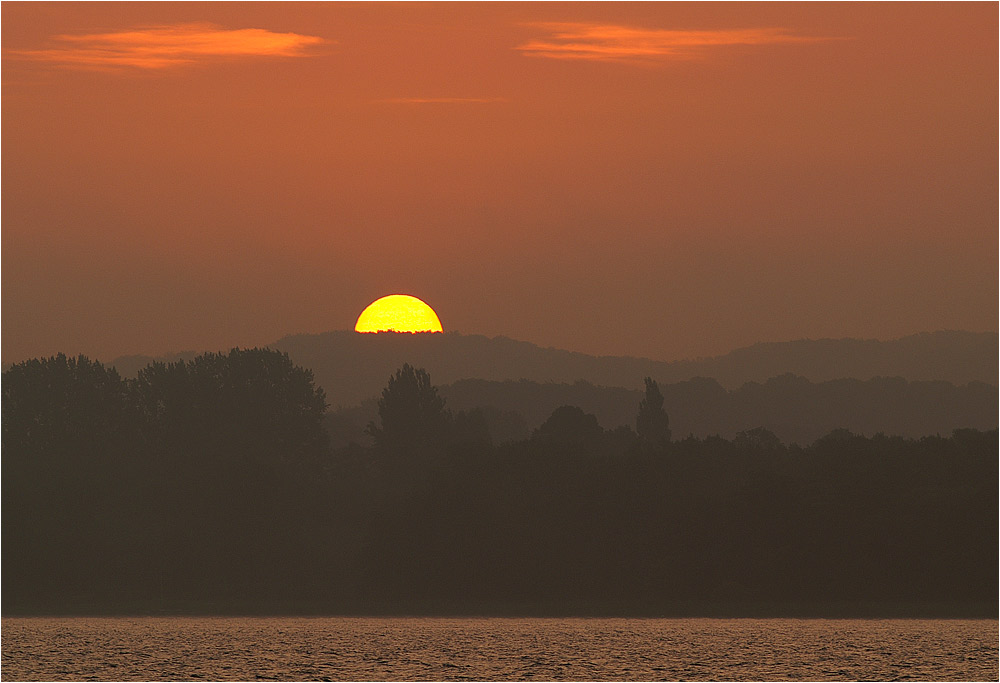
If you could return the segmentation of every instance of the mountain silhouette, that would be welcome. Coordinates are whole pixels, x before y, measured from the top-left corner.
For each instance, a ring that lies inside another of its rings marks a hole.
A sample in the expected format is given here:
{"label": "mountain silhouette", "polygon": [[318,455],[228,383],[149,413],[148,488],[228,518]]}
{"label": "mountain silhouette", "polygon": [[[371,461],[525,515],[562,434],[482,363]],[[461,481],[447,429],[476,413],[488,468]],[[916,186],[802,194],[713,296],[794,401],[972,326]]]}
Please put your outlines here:
{"label": "mountain silhouette", "polygon": [[[437,384],[449,384],[465,378],[498,381],[524,379],[540,383],[571,383],[582,380],[598,386],[639,388],[647,375],[662,383],[677,383],[697,377],[713,378],[726,389],[737,389],[747,382],[761,382],[788,373],[816,382],[847,378],[865,381],[877,377],[901,377],[911,381],[944,381],[959,385],[975,381],[996,385],[998,373],[998,334],[949,331],[917,334],[890,341],[847,339],[804,340],[756,344],[716,357],[668,362],[641,358],[591,355],[537,345],[500,336],[492,338],[451,332],[442,334],[359,334],[350,330],[286,336],[269,346],[287,353],[295,363],[312,370],[318,384],[325,389],[331,407],[353,406],[380,393],[388,377],[406,362],[429,371]],[[111,362],[125,376],[131,376],[153,360],[191,359],[197,354],[189,352],[166,357],[126,356]]]}

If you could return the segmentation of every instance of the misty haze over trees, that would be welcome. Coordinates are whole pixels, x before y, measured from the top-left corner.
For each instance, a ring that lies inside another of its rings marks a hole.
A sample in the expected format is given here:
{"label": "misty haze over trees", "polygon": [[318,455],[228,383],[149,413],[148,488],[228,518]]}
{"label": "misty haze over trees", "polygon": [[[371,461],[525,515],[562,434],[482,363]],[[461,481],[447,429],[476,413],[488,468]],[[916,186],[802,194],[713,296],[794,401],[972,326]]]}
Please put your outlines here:
{"label": "misty haze over trees", "polygon": [[[848,379],[817,383],[791,375],[782,375],[760,384],[750,383],[728,392],[713,379],[699,378],[673,384],[659,384],[674,436],[721,436],[732,439],[738,432],[764,425],[787,443],[809,444],[836,428],[846,428],[858,434],[873,435],[879,432],[913,438],[937,434],[950,434],[954,429],[969,427],[987,430],[996,427],[998,408],[997,388],[976,382],[961,387],[944,382],[909,382],[900,378],[876,378],[865,381]],[[610,428],[635,421],[634,407],[643,397],[642,390],[595,386],[583,381],[570,384],[541,384],[524,380],[500,382],[470,379],[439,387],[451,408],[465,410],[479,409],[484,413],[498,442],[523,439],[560,405],[576,405],[597,416],[601,425]],[[369,443],[362,429],[376,416],[376,401],[372,399],[352,408],[331,410],[327,417],[327,427],[335,446],[352,442]]]}
{"label": "misty haze over trees", "polygon": [[[492,338],[451,332],[440,334],[358,334],[349,330],[287,336],[269,346],[288,353],[296,364],[310,368],[332,407],[349,407],[379,394],[388,376],[405,363],[430,370],[438,384],[448,384],[465,379],[532,381],[539,383],[572,383],[582,380],[598,386],[635,389],[642,386],[644,377],[653,377],[662,385],[701,377],[714,379],[723,387],[733,391],[748,382],[764,383],[771,378],[789,373],[817,382],[849,378],[867,380],[877,377],[901,377],[911,381],[943,381],[958,385],[979,382],[996,385],[998,373],[998,334],[946,331],[913,335],[892,341],[829,339],[755,344],[715,358],[669,362],[629,357],[596,357],[500,337]],[[158,359],[142,356],[116,358],[112,364],[127,378],[153,361],[191,360],[197,353],[191,352]]]}
{"label": "misty haze over trees", "polygon": [[[388,376],[407,362],[432,372],[451,408],[467,411],[478,408],[483,412],[498,442],[523,439],[561,405],[576,405],[595,415],[606,429],[632,423],[645,376],[657,379],[676,435],[733,437],[741,431],[764,425],[787,443],[809,444],[837,427],[868,435],[883,433],[916,438],[964,428],[993,429],[997,421],[998,336],[994,333],[940,332],[914,335],[889,342],[869,340],[823,340],[754,345],[714,359],[668,363],[634,358],[594,357],[507,339],[457,334],[359,334],[351,332],[287,336],[274,347],[289,354],[295,363],[311,369],[331,406],[325,423],[335,446],[372,443],[365,427],[375,418],[377,398]],[[118,358],[113,364],[124,376],[133,376],[153,359],[146,357]],[[196,354],[187,352],[163,360],[191,360]]]}
{"label": "misty haze over trees", "polygon": [[[405,364],[388,375],[367,431],[374,445],[330,445],[325,393],[306,370],[277,350],[236,350],[166,364],[154,362],[129,379],[95,361],[61,356],[18,364],[3,374],[3,586],[7,613],[179,610],[214,612],[625,614],[995,614],[997,599],[997,430],[968,429],[916,439],[835,429],[807,445],[789,445],[763,425],[739,430],[731,439],[686,437],[670,410],[670,389],[647,377],[640,389],[620,394],[628,421],[605,429],[594,414],[575,404],[559,405],[532,428],[519,411],[455,406],[422,367]],[[776,380],[801,387],[823,387],[793,377]],[[888,382],[904,392],[922,382]],[[763,385],[749,385],[748,404]]]}

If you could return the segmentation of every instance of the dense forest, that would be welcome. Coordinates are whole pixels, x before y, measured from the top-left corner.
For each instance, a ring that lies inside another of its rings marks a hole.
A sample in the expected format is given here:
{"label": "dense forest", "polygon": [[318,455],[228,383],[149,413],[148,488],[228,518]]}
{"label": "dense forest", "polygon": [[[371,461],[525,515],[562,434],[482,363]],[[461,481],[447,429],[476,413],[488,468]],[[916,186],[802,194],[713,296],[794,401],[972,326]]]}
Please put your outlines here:
{"label": "dense forest", "polygon": [[363,614],[882,615],[997,616],[998,432],[967,429],[916,439],[833,430],[808,445],[787,445],[764,426],[739,431],[730,439],[677,434],[659,384],[647,378],[630,407],[632,423],[605,430],[594,415],[573,404],[560,406],[521,438],[497,438],[516,418],[477,409],[454,410],[425,371],[405,364],[389,376],[366,432],[372,445],[330,445],[325,395],[307,371],[276,350],[237,350],[168,363],[151,363],[128,380],[96,361],[62,356],[19,363],[2,374],[3,613],[296,613]]}

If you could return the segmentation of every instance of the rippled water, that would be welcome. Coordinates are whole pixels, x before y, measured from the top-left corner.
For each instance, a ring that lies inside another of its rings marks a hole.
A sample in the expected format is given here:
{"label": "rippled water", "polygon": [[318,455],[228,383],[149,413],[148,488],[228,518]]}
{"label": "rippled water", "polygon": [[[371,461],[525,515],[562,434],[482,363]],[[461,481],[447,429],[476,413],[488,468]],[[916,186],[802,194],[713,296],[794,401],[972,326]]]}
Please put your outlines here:
{"label": "rippled water", "polygon": [[532,680],[765,680],[809,679],[814,680],[998,680],[997,620],[612,619],[262,618],[149,618],[6,618],[2,619],[2,680]]}

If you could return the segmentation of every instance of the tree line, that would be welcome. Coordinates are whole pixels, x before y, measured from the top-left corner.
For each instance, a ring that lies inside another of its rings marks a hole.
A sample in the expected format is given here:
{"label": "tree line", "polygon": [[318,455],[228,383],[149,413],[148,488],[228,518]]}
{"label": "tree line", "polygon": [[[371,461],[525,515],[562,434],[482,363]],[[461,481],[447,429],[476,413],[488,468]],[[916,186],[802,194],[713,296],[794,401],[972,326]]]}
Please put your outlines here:
{"label": "tree line", "polygon": [[[384,333],[364,336],[345,330],[316,334],[291,335],[276,341],[270,346],[287,353],[297,363],[311,369],[332,406],[354,406],[379,392],[388,377],[405,362],[432,370],[436,382],[445,386],[469,377],[500,381],[517,377],[537,382],[571,383],[582,380],[604,387],[642,387],[643,376],[655,377],[667,396],[665,384],[674,384],[695,377],[713,377],[724,389],[734,390],[749,382],[761,383],[787,372],[819,383],[843,378],[904,377],[911,381],[943,381],[959,386],[976,381],[996,385],[998,333],[938,332],[914,335],[891,341],[848,339],[805,340],[758,344],[715,357],[671,362],[629,357],[597,357],[571,351],[540,347],[525,341],[452,332],[422,335]],[[114,360],[119,370],[130,377],[153,358],[131,357]],[[620,422],[607,422],[597,413],[607,427]],[[797,438],[778,432],[789,441]]]}
{"label": "tree line", "polygon": [[325,397],[308,371],[270,349],[235,350],[172,363],[152,363],[128,381],[97,361],[60,355],[18,364],[2,375],[3,587],[7,613],[151,610],[477,613],[725,613],[835,611],[994,614],[997,598],[997,431],[958,430],[946,438],[865,437],[837,429],[807,447],[787,446],[765,428],[743,430],[734,439],[674,437],[658,384],[647,378],[633,426],[604,430],[594,416],[575,406],[560,406],[526,438],[498,443],[490,429],[497,419],[479,410],[451,411],[426,372],[405,364],[389,378],[367,430],[374,445],[331,448],[324,427]]}
{"label": "tree line", "polygon": [[[658,383],[675,437],[720,435],[732,440],[738,432],[763,426],[787,443],[810,444],[838,427],[869,435],[880,432],[913,438],[936,434],[950,435],[955,428],[993,429],[1000,406],[996,387],[980,383],[958,386],[944,382],[916,382],[897,377],[876,377],[865,380],[845,379],[817,382],[785,373],[761,383],[750,382],[728,391],[713,378],[698,377],[675,383]],[[624,424],[635,426],[636,406],[643,397],[642,380],[636,388],[598,386],[582,380],[569,384],[467,379],[438,387],[452,410],[481,410],[495,442],[524,440],[560,405],[573,405],[595,415],[602,426],[609,428]],[[377,400],[372,398],[356,406],[331,409],[325,418],[332,445],[341,446],[353,441],[368,443],[363,427],[377,416]]]}

